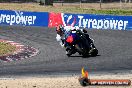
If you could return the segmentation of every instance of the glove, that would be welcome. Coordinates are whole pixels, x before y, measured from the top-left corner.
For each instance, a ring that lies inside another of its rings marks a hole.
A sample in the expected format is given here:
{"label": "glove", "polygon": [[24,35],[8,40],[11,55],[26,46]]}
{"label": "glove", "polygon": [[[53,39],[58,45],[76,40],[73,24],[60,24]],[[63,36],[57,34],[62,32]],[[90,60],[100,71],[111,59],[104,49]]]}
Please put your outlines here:
{"label": "glove", "polygon": [[60,42],[61,47],[64,48],[64,43],[62,42]]}
{"label": "glove", "polygon": [[82,32],[87,33],[87,30],[85,29],[82,30],[84,31]]}
{"label": "glove", "polygon": [[61,41],[61,36],[57,34],[56,39],[57,41]]}

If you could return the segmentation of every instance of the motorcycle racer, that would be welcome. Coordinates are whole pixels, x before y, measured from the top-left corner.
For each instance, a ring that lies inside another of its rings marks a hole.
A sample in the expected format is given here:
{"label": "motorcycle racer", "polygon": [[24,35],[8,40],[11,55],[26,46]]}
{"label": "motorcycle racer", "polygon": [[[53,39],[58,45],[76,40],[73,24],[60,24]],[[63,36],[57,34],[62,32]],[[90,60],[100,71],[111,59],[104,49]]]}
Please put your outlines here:
{"label": "motorcycle racer", "polygon": [[69,35],[71,29],[72,30],[75,28],[71,26],[67,26],[63,27],[62,25],[58,25],[60,26],[57,26],[56,30],[57,32],[56,39],[60,44],[63,48],[65,44],[65,42],[64,42],[68,35]]}
{"label": "motorcycle racer", "polygon": [[62,48],[65,46],[65,40],[69,35],[72,29],[73,30],[81,30],[84,34],[85,32],[85,34],[87,38],[90,42],[92,40],[93,42],[93,39],[90,38],[88,34],[86,34],[87,33],[86,29],[79,29],[79,27],[65,26],[59,25],[58,27],[57,25],[56,32],[57,30],[56,40],[58,41]]}
{"label": "motorcycle racer", "polygon": [[[57,26],[56,31],[57,31],[56,40],[58,41],[62,48],[64,48],[65,47],[67,56],[69,54],[70,55],[71,53],[73,53],[72,51],[68,51],[67,49],[70,47],[65,41],[66,41],[67,37],[70,35],[70,33],[72,30],[81,30],[83,33],[87,33],[87,31],[85,29],[79,29],[79,27],[72,27],[72,26],[62,26],[62,25]],[[89,35],[87,34],[87,36],[89,40]],[[75,53],[75,52],[74,53]]]}

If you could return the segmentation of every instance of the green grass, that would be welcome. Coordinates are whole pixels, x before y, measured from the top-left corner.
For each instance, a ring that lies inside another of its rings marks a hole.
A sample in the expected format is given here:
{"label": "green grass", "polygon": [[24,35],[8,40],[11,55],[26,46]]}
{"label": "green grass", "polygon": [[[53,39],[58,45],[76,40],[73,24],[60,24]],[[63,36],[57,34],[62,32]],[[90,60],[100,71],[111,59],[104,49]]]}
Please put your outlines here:
{"label": "green grass", "polygon": [[86,13],[91,14],[99,14],[112,15],[132,15],[132,10],[116,9],[111,9],[105,10],[107,9],[102,10],[92,9],[78,8],[74,8],[70,9],[71,8],[66,8],[62,10],[62,12],[75,13],[79,13],[88,14]]}
{"label": "green grass", "polygon": [[[94,9],[92,9],[88,8],[89,4],[88,6],[87,4],[87,8],[80,8],[80,6],[69,6],[71,5],[65,6],[41,6],[37,3],[20,3],[22,4],[16,3],[0,3],[0,9],[5,10],[15,10],[24,11],[28,11],[43,12],[54,12],[59,13],[57,12],[68,13],[75,13],[90,14],[103,14],[118,15],[132,15],[132,9],[119,9],[121,8],[115,9],[100,9],[97,7],[96,6],[96,4],[91,5],[95,7]],[[104,8],[108,6],[105,4],[107,6],[104,6]],[[132,5],[131,3],[130,5]],[[98,4],[97,5],[98,7]]]}
{"label": "green grass", "polygon": [[0,42],[0,56],[8,54],[11,54],[14,50],[15,52],[16,47],[9,44],[8,43]]}
{"label": "green grass", "polygon": [[117,15],[132,15],[132,10],[119,10],[115,9],[111,10],[97,10],[93,9],[93,13],[98,14],[104,14]]}

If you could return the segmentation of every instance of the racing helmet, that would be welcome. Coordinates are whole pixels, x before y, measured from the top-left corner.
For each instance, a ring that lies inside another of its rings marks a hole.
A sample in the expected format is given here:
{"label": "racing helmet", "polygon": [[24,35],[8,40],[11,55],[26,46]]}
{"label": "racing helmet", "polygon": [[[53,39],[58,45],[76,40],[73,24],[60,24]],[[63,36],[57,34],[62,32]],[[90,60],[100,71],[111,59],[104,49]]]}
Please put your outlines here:
{"label": "racing helmet", "polygon": [[56,28],[56,30],[57,34],[62,35],[63,33],[63,26],[62,25],[58,25]]}

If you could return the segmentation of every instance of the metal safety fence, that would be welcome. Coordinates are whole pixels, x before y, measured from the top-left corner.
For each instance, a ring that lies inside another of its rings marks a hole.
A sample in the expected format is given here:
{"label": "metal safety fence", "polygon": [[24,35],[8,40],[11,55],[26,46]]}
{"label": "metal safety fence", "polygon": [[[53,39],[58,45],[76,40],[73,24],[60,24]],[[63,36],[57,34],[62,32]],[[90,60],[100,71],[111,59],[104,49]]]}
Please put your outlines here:
{"label": "metal safety fence", "polygon": [[37,2],[41,4],[39,5],[52,5],[57,6],[61,6],[65,7],[63,6],[69,7],[67,6],[74,7],[86,8],[95,9],[132,9],[132,0],[0,0],[0,4],[2,2],[21,2],[19,3],[23,2],[21,3],[28,2]]}
{"label": "metal safety fence", "polygon": [[54,5],[57,6],[70,6],[68,5],[75,7],[85,8],[96,9],[132,9],[132,0],[54,0]]}
{"label": "metal safety fence", "polygon": [[28,2],[34,2],[36,0],[0,0],[0,3],[6,3],[13,2],[20,3],[23,2],[21,3]]}

